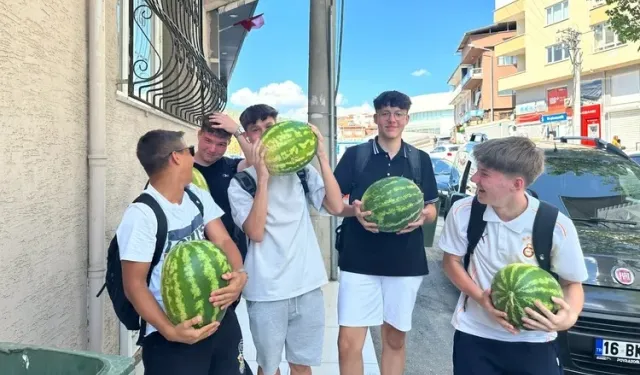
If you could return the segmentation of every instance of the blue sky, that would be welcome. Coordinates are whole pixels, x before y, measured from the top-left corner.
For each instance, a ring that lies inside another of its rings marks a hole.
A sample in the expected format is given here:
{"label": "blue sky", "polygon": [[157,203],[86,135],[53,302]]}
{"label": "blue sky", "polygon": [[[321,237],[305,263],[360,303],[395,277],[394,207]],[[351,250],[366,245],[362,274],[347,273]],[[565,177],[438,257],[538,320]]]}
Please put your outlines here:
{"label": "blue sky", "polygon": [[[412,96],[449,90],[446,82],[459,60],[455,51],[465,31],[492,24],[494,0],[451,0],[447,1],[419,0],[346,0],[340,86],[341,107],[358,107],[371,102],[378,92],[395,88]],[[230,98],[229,108],[238,109],[253,103],[268,100],[282,112],[305,114],[308,80],[309,0],[260,0],[256,14],[264,13],[265,26],[248,33],[229,86]],[[428,73],[416,77],[412,73],[423,69]]]}

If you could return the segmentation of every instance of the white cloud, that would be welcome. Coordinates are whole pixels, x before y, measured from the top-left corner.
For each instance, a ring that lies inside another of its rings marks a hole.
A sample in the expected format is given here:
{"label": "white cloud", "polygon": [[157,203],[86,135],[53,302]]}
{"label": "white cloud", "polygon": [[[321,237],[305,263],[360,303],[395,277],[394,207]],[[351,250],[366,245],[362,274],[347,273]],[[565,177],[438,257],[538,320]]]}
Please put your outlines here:
{"label": "white cloud", "polygon": [[[231,104],[240,107],[246,107],[255,104],[262,103],[270,105],[278,109],[281,117],[304,121],[308,121],[308,96],[299,85],[289,80],[281,83],[272,83],[259,89],[255,92],[248,88],[243,88],[231,94],[230,99]],[[375,111],[370,104],[364,103],[358,106],[346,107],[348,100],[342,93],[338,93],[336,99],[338,117],[351,114],[373,113]]]}
{"label": "white cloud", "polygon": [[420,69],[411,73],[412,76],[418,77],[428,75],[426,76],[430,75],[430,72],[425,69]]}
{"label": "white cloud", "polygon": [[305,105],[307,101],[307,97],[300,86],[290,80],[280,83],[273,83],[261,88],[256,93],[247,88],[243,88],[233,93],[230,98],[230,102],[236,106],[245,107],[260,103],[267,104],[277,108],[284,107],[292,107]]}

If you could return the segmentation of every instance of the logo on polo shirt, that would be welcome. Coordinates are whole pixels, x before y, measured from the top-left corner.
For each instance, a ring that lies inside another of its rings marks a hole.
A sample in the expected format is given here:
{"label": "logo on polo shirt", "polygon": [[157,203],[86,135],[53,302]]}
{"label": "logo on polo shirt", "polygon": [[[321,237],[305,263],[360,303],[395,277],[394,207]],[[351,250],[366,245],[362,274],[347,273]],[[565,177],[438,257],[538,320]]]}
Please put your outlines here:
{"label": "logo on polo shirt", "polygon": [[533,247],[531,243],[529,243],[524,247],[523,251],[523,255],[528,258],[532,258],[535,255]]}

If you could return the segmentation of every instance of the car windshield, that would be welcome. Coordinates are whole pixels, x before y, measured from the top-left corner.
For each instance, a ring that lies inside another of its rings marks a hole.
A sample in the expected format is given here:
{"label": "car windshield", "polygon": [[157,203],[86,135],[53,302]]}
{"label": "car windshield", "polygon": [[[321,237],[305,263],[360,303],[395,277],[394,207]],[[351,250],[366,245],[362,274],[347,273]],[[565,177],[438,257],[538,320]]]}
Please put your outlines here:
{"label": "car windshield", "polygon": [[624,228],[630,230],[640,230],[640,166],[634,162],[617,156],[594,150],[573,150],[570,152],[548,153],[546,157],[546,170],[530,188],[539,198],[557,206],[564,213],[573,219],[576,225],[601,225],[613,228]]}
{"label": "car windshield", "polygon": [[434,153],[443,152],[445,151],[445,148],[441,146],[435,148],[430,152]]}
{"label": "car windshield", "polygon": [[451,169],[451,164],[441,159],[432,159],[432,165],[434,172],[434,174],[438,175],[449,174]]}

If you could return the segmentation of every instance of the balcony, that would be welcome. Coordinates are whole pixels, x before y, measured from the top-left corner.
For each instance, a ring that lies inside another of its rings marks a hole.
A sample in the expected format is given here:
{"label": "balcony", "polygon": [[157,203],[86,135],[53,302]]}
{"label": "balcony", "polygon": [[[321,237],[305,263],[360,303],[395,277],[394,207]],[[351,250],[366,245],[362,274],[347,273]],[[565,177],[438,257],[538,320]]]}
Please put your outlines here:
{"label": "balcony", "polygon": [[589,13],[590,20],[589,25],[592,26],[599,24],[608,20],[609,20],[609,16],[606,13],[609,8],[610,10],[610,6],[606,6],[606,2],[604,6],[598,6],[591,9]]}
{"label": "balcony", "polygon": [[469,70],[462,80],[460,84],[463,90],[471,90],[477,87],[481,83],[483,78],[482,73],[482,68],[474,68]]}
{"label": "balcony", "polygon": [[512,21],[516,21],[524,18],[524,4],[525,0],[516,0],[499,8],[494,11],[494,21],[495,23]]}
{"label": "balcony", "polygon": [[472,109],[474,110],[470,110],[466,111],[463,117],[463,122],[467,122],[473,119],[480,119],[484,118],[484,113],[486,112],[482,109]]}
{"label": "balcony", "polygon": [[525,53],[525,40],[524,35],[518,35],[503,42],[495,46],[495,56],[514,56],[521,55]]}

